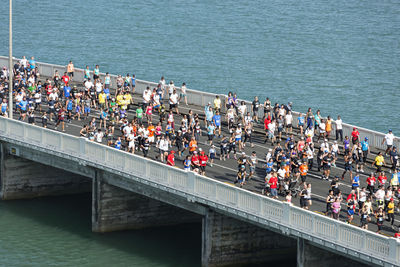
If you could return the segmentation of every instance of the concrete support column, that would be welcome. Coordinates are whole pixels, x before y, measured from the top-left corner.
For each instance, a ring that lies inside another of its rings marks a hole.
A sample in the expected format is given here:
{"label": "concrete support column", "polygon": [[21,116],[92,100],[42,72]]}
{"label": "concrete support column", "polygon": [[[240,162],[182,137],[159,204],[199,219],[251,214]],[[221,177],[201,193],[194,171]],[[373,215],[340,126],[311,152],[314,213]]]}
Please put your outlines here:
{"label": "concrete support column", "polygon": [[200,222],[202,216],[151,198],[116,187],[105,182],[103,176],[106,174],[102,171],[96,171],[96,176],[93,181],[92,218],[92,231],[97,232],[107,232],[120,230],[135,229],[180,224],[185,223]]}
{"label": "concrete support column", "polygon": [[345,267],[353,267],[355,266],[360,267],[375,266],[373,265],[367,265],[359,262],[352,259],[320,248],[313,245],[308,241],[298,237],[297,244],[297,267],[338,267],[336,266]]}
{"label": "concrete support column", "polygon": [[90,179],[80,175],[71,173],[63,170],[25,159],[12,155],[1,145],[0,179],[1,187],[0,195],[3,200],[30,198],[53,195],[76,194],[74,193],[90,192],[90,187],[91,183]]}
{"label": "concrete support column", "polygon": [[202,266],[228,266],[261,263],[265,263],[280,260],[295,262],[296,256],[296,242],[295,240],[268,230],[259,227],[218,213],[210,209],[203,218],[202,233]]}

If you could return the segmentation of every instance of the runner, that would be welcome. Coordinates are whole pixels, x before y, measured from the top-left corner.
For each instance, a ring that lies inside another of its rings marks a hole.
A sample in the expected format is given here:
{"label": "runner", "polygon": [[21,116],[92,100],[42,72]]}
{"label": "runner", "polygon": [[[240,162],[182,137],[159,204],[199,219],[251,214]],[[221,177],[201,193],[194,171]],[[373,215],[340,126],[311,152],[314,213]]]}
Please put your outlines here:
{"label": "runner", "polygon": [[390,128],[388,132],[384,137],[384,141],[383,139],[382,144],[386,143],[387,147],[385,151],[385,154],[386,156],[391,149],[393,145],[394,137],[394,136],[391,129]]}
{"label": "runner", "polygon": [[384,209],[380,207],[375,214],[376,219],[377,221],[376,223],[378,228],[377,233],[380,234],[382,230],[384,221],[385,213],[383,210]]}
{"label": "runner", "polygon": [[378,173],[382,172],[382,168],[385,164],[384,156],[383,158],[382,152],[379,152],[377,156],[376,156],[374,161],[371,165],[376,167],[376,172]]}
{"label": "runner", "polygon": [[67,70],[68,76],[70,77],[71,81],[74,75],[74,65],[71,60],[70,62],[69,60],[69,64],[67,66]]}

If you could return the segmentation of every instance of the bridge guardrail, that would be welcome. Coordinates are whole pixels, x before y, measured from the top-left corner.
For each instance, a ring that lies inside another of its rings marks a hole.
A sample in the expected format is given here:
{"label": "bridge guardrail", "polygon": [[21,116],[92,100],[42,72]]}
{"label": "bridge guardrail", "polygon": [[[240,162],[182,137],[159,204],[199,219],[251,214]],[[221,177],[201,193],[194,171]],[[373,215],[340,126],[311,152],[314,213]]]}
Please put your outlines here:
{"label": "bridge guardrail", "polygon": [[[382,150],[386,150],[386,145],[382,144],[385,134],[383,133],[356,126],[347,123],[343,123],[343,136],[351,136],[351,133],[354,127],[357,127],[361,138],[368,137],[371,148],[376,148]],[[214,98],[217,94],[209,93],[191,89],[187,89],[188,104],[192,104],[201,106],[205,106],[209,102],[213,103]],[[47,76],[52,77],[55,71],[58,70],[61,75],[66,71],[66,66],[37,62],[38,69],[42,76]],[[147,86],[153,88],[157,86],[157,83],[140,80],[136,80],[136,93],[143,93]],[[74,80],[83,82],[84,76],[84,70],[79,68],[75,68],[74,76]],[[0,56],[0,66],[8,66],[8,57]],[[297,119],[300,113],[300,112],[293,111],[293,125],[297,127],[298,123]],[[224,104],[227,96],[223,94],[218,94],[222,100],[222,108],[225,109]],[[400,137],[395,136],[394,145],[400,148]],[[117,75],[110,74],[112,83],[115,86]],[[250,101],[244,100],[250,112],[252,110]],[[257,117],[261,118],[264,116],[262,107],[260,109]],[[334,133],[336,129],[336,125],[333,120],[332,127],[332,133]],[[100,73],[100,77],[104,80],[105,73]],[[179,93],[182,89],[176,87]],[[21,60],[15,58],[14,62]]]}
{"label": "bridge guardrail", "polygon": [[254,222],[278,229],[286,233],[308,239],[342,253],[346,252],[363,259],[374,259],[374,263],[385,262],[391,264],[398,265],[400,261],[400,243],[393,238],[389,238],[300,208],[236,187],[202,176],[176,168],[151,160],[81,138],[2,117],[0,117],[0,139],[6,142],[10,142],[29,147],[47,149],[48,153],[60,155],[65,158],[83,162],[87,165],[105,169],[135,179],[147,184],[167,188],[192,200],[225,210],[230,213],[240,216]]}

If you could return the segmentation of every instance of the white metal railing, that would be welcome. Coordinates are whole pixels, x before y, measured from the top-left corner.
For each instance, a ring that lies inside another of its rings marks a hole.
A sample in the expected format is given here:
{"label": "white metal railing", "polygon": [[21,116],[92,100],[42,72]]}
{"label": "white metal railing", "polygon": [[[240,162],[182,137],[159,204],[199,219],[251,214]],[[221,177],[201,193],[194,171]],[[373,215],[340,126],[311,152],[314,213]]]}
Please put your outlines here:
{"label": "white metal railing", "polygon": [[86,165],[111,171],[135,179],[139,178],[143,181],[153,186],[157,185],[174,190],[173,192],[182,194],[201,203],[220,208],[224,207],[227,211],[259,223],[282,229],[289,229],[290,233],[308,237],[321,244],[329,244],[330,248],[337,248],[341,253],[343,248],[348,249],[361,257],[367,256],[376,260],[396,265],[400,263],[400,243],[393,238],[389,238],[306,210],[239,188],[202,176],[176,168],[151,160],[77,137],[21,122],[16,120],[0,117],[0,140],[32,148],[45,149],[49,153],[58,155],[62,157],[85,163]]}
{"label": "white metal railing", "polygon": [[[347,123],[343,123],[343,135],[346,135],[350,137],[353,127],[357,127],[361,138],[368,137],[371,148],[386,149],[386,145],[382,144],[385,134],[383,133],[356,126]],[[209,102],[213,103],[216,94],[209,93],[191,89],[187,89],[188,104],[204,106]],[[44,76],[52,77],[57,69],[62,75],[66,70],[66,66],[45,63],[37,62],[40,74]],[[143,93],[147,86],[153,88],[157,86],[157,83],[140,80],[136,80],[136,93]],[[83,82],[84,76],[84,70],[79,68],[75,68],[74,76],[74,80]],[[8,66],[8,57],[0,56],[0,66]],[[297,127],[297,119],[300,113],[300,112],[293,111],[293,125]],[[116,86],[116,81],[117,75],[111,74],[112,84]],[[400,147],[400,137],[396,137],[394,142],[397,147]],[[219,94],[224,107],[224,102],[227,96],[223,94]],[[251,109],[251,101],[245,101],[249,111]],[[263,116],[263,109],[260,109],[258,115],[261,119]],[[332,126],[332,132],[336,130],[336,125],[333,121]],[[104,80],[105,73],[101,73],[100,77]],[[21,59],[14,59],[14,61],[18,61]],[[176,88],[180,91],[179,87]]]}

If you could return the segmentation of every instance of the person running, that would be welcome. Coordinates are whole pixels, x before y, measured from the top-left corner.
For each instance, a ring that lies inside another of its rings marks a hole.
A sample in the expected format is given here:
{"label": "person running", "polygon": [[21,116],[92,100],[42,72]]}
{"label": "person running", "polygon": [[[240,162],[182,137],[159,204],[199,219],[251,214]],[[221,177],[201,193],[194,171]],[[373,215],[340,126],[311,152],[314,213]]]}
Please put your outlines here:
{"label": "person running", "polygon": [[345,164],[343,173],[342,174],[342,180],[344,180],[344,177],[347,172],[349,172],[350,176],[350,181],[354,180],[353,179],[352,172],[352,163],[353,159],[351,155],[351,152],[348,152],[348,153],[344,155],[344,160]]}
{"label": "person running", "polygon": [[278,199],[278,191],[277,193],[278,181],[277,174],[276,172],[272,172],[271,176],[268,181],[269,186],[271,191],[271,194],[272,198],[277,199]]}
{"label": "person running", "polygon": [[65,111],[64,107],[61,107],[59,111],[58,112],[58,121],[55,126],[55,130],[57,130],[58,127],[61,123],[62,131],[65,132],[65,121],[64,123],[65,117]]}
{"label": "person running", "polygon": [[95,67],[93,71],[93,79],[95,82],[98,78],[99,79],[100,72],[99,67],[99,65],[95,65]]}
{"label": "person running", "polygon": [[375,188],[376,180],[375,176],[373,172],[372,171],[369,177],[368,177],[366,181],[367,183],[367,188],[369,191],[372,196],[375,192]]}
{"label": "person running", "polygon": [[377,171],[375,172],[379,173],[382,172],[382,168],[385,164],[385,162],[384,158],[382,154],[382,152],[379,152],[377,156],[375,158],[374,163],[373,161],[372,166],[375,166]]}
{"label": "person running", "polygon": [[354,214],[356,209],[356,205],[357,201],[356,202],[356,197],[354,194],[349,200],[348,198],[347,205],[348,212],[347,210],[348,216],[348,218],[347,223],[351,223],[354,217]]}
{"label": "person running", "polygon": [[221,160],[225,161],[227,156],[227,152],[229,141],[226,137],[227,136],[223,135],[220,141],[220,160]]}
{"label": "person running", "polygon": [[385,172],[381,171],[383,172],[379,173],[378,180],[379,186],[382,186],[384,189],[386,186],[387,178],[385,174]]}
{"label": "person running", "polygon": [[374,196],[376,200],[376,203],[377,207],[384,208],[384,203],[385,191],[383,187],[381,186],[379,186],[377,191],[375,192]]}
{"label": "person running", "polygon": [[200,147],[199,149],[200,153],[199,158],[200,164],[199,171],[200,169],[199,174],[205,176],[205,172],[208,161],[208,157],[205,153]]}
{"label": "person running", "polygon": [[352,133],[351,132],[352,141],[353,145],[359,143],[360,139],[360,134],[357,129],[358,128],[354,127]]}
{"label": "person running", "polygon": [[387,147],[385,151],[385,154],[386,156],[391,149],[392,148],[395,136],[393,134],[391,129],[390,128],[388,132],[384,137],[384,138],[382,142],[382,146],[385,142],[387,146]]}
{"label": "person running", "polygon": [[256,151],[253,151],[250,157],[250,158],[249,162],[248,160],[249,166],[250,171],[248,179],[249,181],[253,176],[255,173],[256,168],[258,161],[257,154],[256,156]]}
{"label": "person running", "polygon": [[191,166],[192,170],[196,173],[199,173],[200,163],[199,157],[197,151],[193,151],[193,153],[191,157]]}
{"label": "person running", "polygon": [[72,61],[69,61],[69,64],[67,66],[67,73],[71,80],[72,80],[72,79],[74,75],[74,65]]}
{"label": "person running", "polygon": [[300,130],[300,135],[302,136],[304,132],[305,120],[305,118],[303,114],[301,113],[300,112],[298,119],[298,126]]}
{"label": "person running", "polygon": [[338,196],[339,192],[340,194],[339,183],[339,177],[337,176],[335,176],[333,180],[331,182],[330,187],[331,185],[331,190],[333,190],[334,196]]}
{"label": "person running", "polygon": [[326,202],[326,210],[325,215],[328,216],[333,217],[332,212],[333,214],[332,210],[333,209],[332,207],[333,202],[334,204],[334,199],[335,199],[333,190],[329,190],[328,197],[327,195]]}
{"label": "person running", "polygon": [[332,154],[328,152],[323,155],[322,161],[324,173],[322,177],[322,179],[327,180],[329,179],[331,167],[332,161],[333,161]]}
{"label": "person running", "polygon": [[301,182],[300,185],[304,184],[306,182],[308,170],[308,165],[306,161],[303,161],[301,165],[299,167],[300,174],[301,178]]}
{"label": "person running", "polygon": [[375,212],[376,222],[378,228],[377,233],[380,234],[382,230],[385,216],[385,213],[382,207],[379,207],[377,211]]}
{"label": "person running", "polygon": [[230,156],[229,156],[231,151],[233,151],[234,155],[234,159],[236,160],[237,159],[236,156],[236,143],[235,134],[232,134],[232,135],[229,140],[229,145],[227,155],[228,160]]}
{"label": "person running", "polygon": [[395,172],[398,165],[399,160],[399,156],[396,146],[395,147],[394,145],[389,153],[390,159],[392,166],[391,170],[392,170],[393,174]]}
{"label": "person running", "polygon": [[212,119],[213,122],[215,126],[218,131],[218,136],[221,137],[221,116],[219,111],[217,110],[215,114]]}
{"label": "person running", "polygon": [[175,110],[176,114],[180,114],[178,109],[178,105],[179,97],[176,90],[175,88],[169,98],[170,110],[170,111]]}
{"label": "person running", "polygon": [[304,183],[303,188],[300,192],[300,207],[304,209],[309,209],[308,206],[309,202],[308,204],[307,195],[307,185],[308,184]]}
{"label": "person running", "polygon": [[237,177],[235,183],[239,183],[239,186],[242,187],[243,187],[244,183],[245,183],[246,175],[245,167],[243,165],[242,167],[237,173]]}
{"label": "person running", "polygon": [[393,197],[391,197],[389,202],[386,207],[387,209],[387,215],[388,217],[387,222],[388,220],[391,224],[391,227],[394,231],[394,222],[395,218],[394,215],[395,205]]}
{"label": "person running", "polygon": [[191,156],[189,155],[187,155],[183,163],[184,167],[184,170],[187,172],[189,172],[191,167]]}
{"label": "person running", "polygon": [[332,206],[332,217],[337,220],[339,219],[340,209],[341,211],[341,205],[340,201],[341,201],[339,197],[335,197],[334,201],[331,206]]}
{"label": "person running", "polygon": [[214,161],[214,160],[216,156],[216,152],[215,145],[211,145],[211,147],[210,147],[208,156],[210,160],[210,165],[212,168]]}
{"label": "person running", "polygon": [[342,121],[340,115],[339,117],[338,115],[337,120],[335,120],[336,128],[336,140],[338,140],[340,136],[340,142],[341,141],[343,141],[343,130]]}
{"label": "person running", "polygon": [[369,214],[366,206],[364,206],[361,208],[360,215],[360,226],[362,229],[366,229],[367,231],[368,227],[368,224],[370,220]]}
{"label": "person running", "polygon": [[360,177],[358,172],[355,173],[357,174],[353,177],[352,184],[352,191],[353,189],[356,193],[357,195],[358,200],[359,198],[360,189],[359,191],[360,184]]}
{"label": "person running", "polygon": [[252,108],[253,114],[252,118],[254,122],[258,124],[258,115],[260,104],[259,100],[257,96],[255,96],[253,101],[252,104]]}
{"label": "person running", "polygon": [[167,165],[171,166],[175,166],[175,152],[176,151],[172,150],[167,157]]}
{"label": "person running", "polygon": [[216,128],[214,124],[215,123],[210,123],[207,127],[207,134],[209,143],[211,146],[215,135],[215,128]]}
{"label": "person running", "polygon": [[185,105],[188,106],[187,97],[187,89],[185,81],[183,84],[182,82],[180,97],[181,100],[182,98],[185,102]]}

